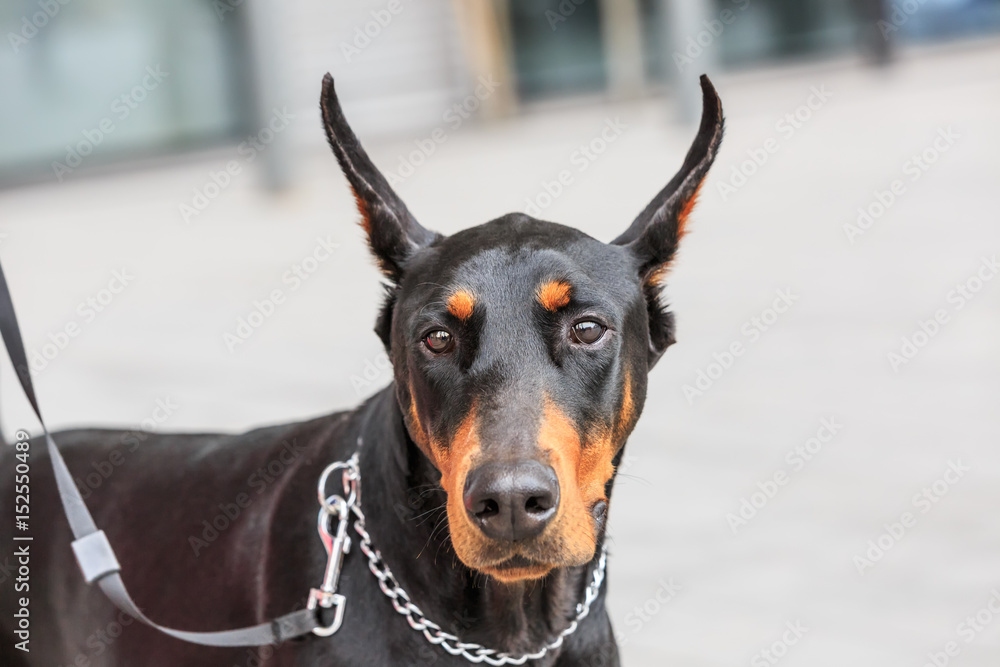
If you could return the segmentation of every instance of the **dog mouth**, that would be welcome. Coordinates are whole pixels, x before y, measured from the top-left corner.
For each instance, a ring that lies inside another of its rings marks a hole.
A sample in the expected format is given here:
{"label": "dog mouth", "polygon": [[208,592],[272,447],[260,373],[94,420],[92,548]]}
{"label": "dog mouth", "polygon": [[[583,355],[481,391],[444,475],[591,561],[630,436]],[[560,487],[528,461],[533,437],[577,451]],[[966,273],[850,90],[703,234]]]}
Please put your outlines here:
{"label": "dog mouth", "polygon": [[[505,584],[542,579],[556,569],[584,565],[594,557],[594,539],[601,530],[606,519],[608,503],[603,498],[587,505],[583,512],[550,526],[540,534],[529,539],[516,541],[488,539],[470,520],[464,506],[457,521],[459,530],[453,529],[453,545],[460,546],[472,547],[465,550],[456,549],[457,554],[466,566]],[[454,540],[455,534],[466,539]],[[453,512],[449,506],[449,515]]]}
{"label": "dog mouth", "polygon": [[492,569],[502,570],[506,570],[540,566],[545,564],[519,554],[511,557],[492,566]]}
{"label": "dog mouth", "polygon": [[480,568],[484,572],[503,582],[511,582],[529,579],[537,579],[545,576],[555,567],[554,565],[533,559],[520,554],[516,554],[494,564]]}

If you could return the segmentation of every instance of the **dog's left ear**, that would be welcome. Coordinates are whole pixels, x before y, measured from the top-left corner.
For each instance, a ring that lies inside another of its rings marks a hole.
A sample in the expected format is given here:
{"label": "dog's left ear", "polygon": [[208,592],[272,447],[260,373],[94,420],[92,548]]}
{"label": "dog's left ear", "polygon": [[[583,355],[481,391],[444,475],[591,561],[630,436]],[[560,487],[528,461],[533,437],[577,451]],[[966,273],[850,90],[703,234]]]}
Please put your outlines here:
{"label": "dog's left ear", "polygon": [[653,366],[669,345],[673,343],[673,316],[666,309],[659,296],[662,280],[675,254],[687,220],[696,202],[699,190],[715,158],[723,136],[724,124],[721,102],[707,75],[700,78],[703,95],[703,113],[698,133],[679,172],[672,179],[643,210],[626,231],[614,240],[613,244],[626,246],[636,259],[650,317],[649,366]]}
{"label": "dog's left ear", "polygon": [[430,244],[440,236],[419,224],[366,153],[344,116],[335,91],[333,78],[328,72],[323,80],[320,104],[327,138],[339,164],[353,191],[370,247],[383,273],[397,284],[402,275],[405,262],[415,251]]}

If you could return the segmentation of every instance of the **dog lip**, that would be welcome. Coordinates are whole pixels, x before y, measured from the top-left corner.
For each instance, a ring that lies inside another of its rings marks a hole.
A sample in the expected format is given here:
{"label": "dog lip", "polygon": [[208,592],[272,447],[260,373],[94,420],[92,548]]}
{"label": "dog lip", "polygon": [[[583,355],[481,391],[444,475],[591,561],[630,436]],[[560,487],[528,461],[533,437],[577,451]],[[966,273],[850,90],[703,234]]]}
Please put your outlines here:
{"label": "dog lip", "polygon": [[506,559],[498,563],[492,565],[487,568],[500,571],[514,569],[531,568],[546,566],[548,564],[535,560],[531,559],[519,554],[517,554]]}
{"label": "dog lip", "polygon": [[482,572],[495,578],[503,583],[511,584],[520,581],[538,579],[544,577],[556,567],[555,565],[541,562],[519,555],[515,555],[494,565],[479,568]]}

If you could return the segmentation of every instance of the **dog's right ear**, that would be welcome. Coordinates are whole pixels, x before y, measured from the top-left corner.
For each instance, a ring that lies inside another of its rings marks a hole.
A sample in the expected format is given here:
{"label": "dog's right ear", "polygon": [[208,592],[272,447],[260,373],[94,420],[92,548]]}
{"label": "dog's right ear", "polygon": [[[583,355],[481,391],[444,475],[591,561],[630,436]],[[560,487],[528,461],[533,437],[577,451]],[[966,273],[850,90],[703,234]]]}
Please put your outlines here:
{"label": "dog's right ear", "polygon": [[328,72],[323,80],[320,104],[326,133],[330,145],[345,176],[349,182],[362,217],[361,223],[366,233],[369,245],[383,273],[395,283],[399,282],[406,261],[415,251],[432,243],[441,235],[424,228],[418,223],[381,173],[371,161],[344,117],[335,91],[333,78]]}

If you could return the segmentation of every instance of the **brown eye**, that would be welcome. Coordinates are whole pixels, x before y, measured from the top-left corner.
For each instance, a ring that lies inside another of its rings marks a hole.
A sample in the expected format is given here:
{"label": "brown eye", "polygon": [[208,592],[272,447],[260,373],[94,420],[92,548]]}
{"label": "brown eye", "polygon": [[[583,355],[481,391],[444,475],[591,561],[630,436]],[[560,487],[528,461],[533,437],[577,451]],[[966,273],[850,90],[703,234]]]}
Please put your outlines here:
{"label": "brown eye", "polygon": [[453,337],[449,332],[442,330],[434,330],[425,337],[424,342],[428,349],[435,353],[441,353],[449,351],[453,344]]}
{"label": "brown eye", "polygon": [[594,321],[586,320],[574,324],[571,331],[572,338],[575,342],[583,344],[593,344],[599,341],[603,336],[607,328]]}

